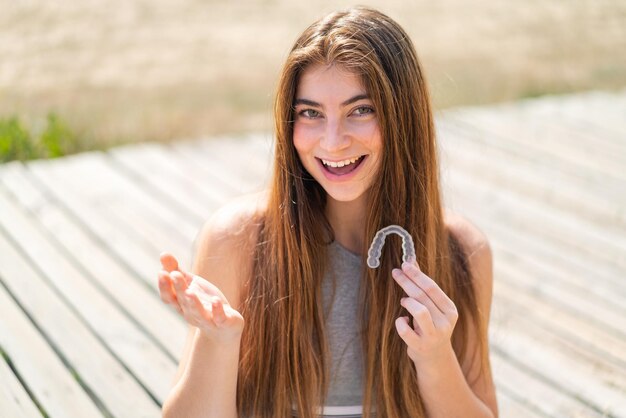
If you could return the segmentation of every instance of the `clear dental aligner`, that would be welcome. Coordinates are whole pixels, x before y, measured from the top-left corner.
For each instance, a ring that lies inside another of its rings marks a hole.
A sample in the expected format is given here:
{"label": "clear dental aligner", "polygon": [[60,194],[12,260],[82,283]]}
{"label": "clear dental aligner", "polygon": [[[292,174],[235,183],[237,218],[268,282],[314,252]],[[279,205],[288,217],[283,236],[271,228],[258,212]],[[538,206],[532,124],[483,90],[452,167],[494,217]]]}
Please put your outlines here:
{"label": "clear dental aligner", "polygon": [[411,258],[415,259],[415,247],[411,235],[403,228],[397,225],[390,225],[379,230],[376,234],[372,242],[368,251],[367,265],[371,268],[377,268],[380,264],[380,258],[387,235],[394,233],[402,237],[403,261],[406,262]]}

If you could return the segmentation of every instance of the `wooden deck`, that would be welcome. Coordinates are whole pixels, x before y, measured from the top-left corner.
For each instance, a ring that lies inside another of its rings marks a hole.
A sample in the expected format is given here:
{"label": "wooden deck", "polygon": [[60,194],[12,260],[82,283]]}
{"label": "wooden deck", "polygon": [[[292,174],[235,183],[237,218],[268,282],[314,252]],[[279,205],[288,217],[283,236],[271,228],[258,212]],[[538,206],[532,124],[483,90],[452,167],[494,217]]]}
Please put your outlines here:
{"label": "wooden deck", "polygon": [[[178,142],[170,145],[136,145],[53,160],[0,165],[0,417],[158,417],[184,342],[185,326],[178,316],[159,301],[156,285],[159,253],[167,248],[189,264],[192,242],[200,225],[220,204],[237,195],[261,188],[267,179],[272,141],[262,136]],[[439,114],[437,120],[443,163],[442,172],[447,206],[467,216],[489,236],[495,254],[495,292],[491,328],[491,353],[502,417],[626,417],[626,91],[615,93],[593,92],[568,96],[541,98],[497,106],[454,109]]]}

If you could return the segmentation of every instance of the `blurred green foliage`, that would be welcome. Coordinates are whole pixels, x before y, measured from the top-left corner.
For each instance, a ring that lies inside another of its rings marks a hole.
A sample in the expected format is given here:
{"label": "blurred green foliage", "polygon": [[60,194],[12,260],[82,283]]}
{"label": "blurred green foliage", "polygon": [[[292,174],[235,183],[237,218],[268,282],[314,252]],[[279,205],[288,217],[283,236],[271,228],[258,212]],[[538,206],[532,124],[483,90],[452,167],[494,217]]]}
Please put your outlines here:
{"label": "blurred green foliage", "polygon": [[15,116],[7,119],[0,119],[0,162],[4,162],[17,159],[23,160],[35,158],[36,152],[30,133]]}
{"label": "blurred green foliage", "polygon": [[81,147],[77,136],[61,118],[54,113],[48,113],[44,129],[38,134],[34,134],[15,116],[0,119],[0,162],[7,162],[13,160],[26,160],[40,158],[54,158],[80,151]]}

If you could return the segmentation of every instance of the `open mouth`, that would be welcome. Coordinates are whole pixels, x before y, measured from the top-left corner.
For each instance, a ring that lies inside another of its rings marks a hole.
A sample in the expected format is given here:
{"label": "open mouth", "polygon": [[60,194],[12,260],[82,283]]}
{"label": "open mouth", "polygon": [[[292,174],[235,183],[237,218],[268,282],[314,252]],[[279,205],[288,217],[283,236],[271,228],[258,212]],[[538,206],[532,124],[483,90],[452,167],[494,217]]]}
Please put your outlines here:
{"label": "open mouth", "polygon": [[355,170],[365,159],[367,156],[364,155],[357,157],[338,162],[334,162],[326,160],[319,159],[324,170],[334,175],[340,176],[348,174]]}

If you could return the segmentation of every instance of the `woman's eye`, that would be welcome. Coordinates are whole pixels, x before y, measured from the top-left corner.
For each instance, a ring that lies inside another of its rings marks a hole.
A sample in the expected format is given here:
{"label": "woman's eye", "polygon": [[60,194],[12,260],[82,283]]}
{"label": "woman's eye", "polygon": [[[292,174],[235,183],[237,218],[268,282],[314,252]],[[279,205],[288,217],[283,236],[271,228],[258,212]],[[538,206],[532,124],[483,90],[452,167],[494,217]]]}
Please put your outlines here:
{"label": "woman's eye", "polygon": [[307,109],[300,111],[299,114],[300,115],[310,119],[314,119],[320,117],[320,112],[317,111],[313,109]]}
{"label": "woman's eye", "polygon": [[365,115],[372,114],[374,113],[374,109],[372,107],[368,106],[362,106],[357,108],[356,108],[354,112],[357,116],[361,116]]}

